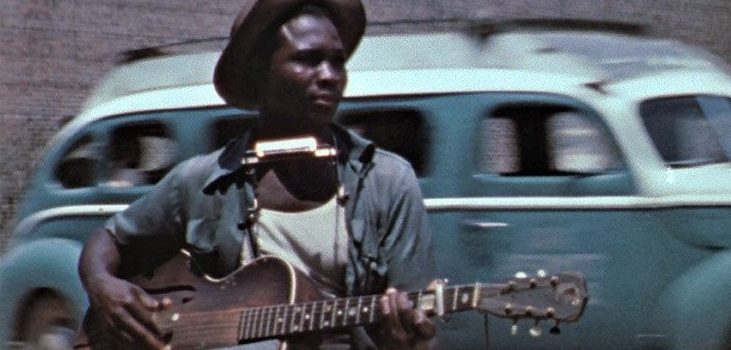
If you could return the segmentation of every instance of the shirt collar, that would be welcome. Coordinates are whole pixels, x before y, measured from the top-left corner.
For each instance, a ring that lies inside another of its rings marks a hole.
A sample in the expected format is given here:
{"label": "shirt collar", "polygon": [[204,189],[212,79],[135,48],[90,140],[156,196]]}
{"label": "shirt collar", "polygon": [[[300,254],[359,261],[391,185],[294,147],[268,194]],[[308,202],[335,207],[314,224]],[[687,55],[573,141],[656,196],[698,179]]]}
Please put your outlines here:
{"label": "shirt collar", "polygon": [[[217,192],[224,193],[232,184],[241,184],[245,178],[244,169],[242,161],[246,154],[247,150],[251,149],[252,137],[252,131],[248,131],[240,137],[229,142],[221,151],[213,170],[204,185],[203,192],[209,196]],[[372,160],[375,148],[372,142],[335,124],[331,124],[336,140],[336,146],[338,150],[338,160],[340,164],[348,164],[356,173]]]}

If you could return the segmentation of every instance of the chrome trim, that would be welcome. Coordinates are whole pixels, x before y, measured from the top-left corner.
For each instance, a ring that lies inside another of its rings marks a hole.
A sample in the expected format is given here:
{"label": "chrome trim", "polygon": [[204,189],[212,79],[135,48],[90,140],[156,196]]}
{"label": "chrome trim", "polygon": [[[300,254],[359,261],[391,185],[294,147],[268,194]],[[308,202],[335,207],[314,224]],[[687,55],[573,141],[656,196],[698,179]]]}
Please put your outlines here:
{"label": "chrome trim", "polygon": [[715,195],[695,196],[670,196],[654,197],[632,196],[597,196],[575,197],[460,197],[424,199],[425,205],[429,212],[456,211],[497,210],[580,210],[641,209],[656,209],[699,206],[731,206],[731,198],[726,195],[721,196]]}
{"label": "chrome trim", "polygon": [[463,225],[469,227],[481,229],[486,229],[505,228],[509,226],[509,224],[504,222],[490,222],[474,220],[465,220],[464,222],[463,220]]}
{"label": "chrome trim", "polygon": [[13,232],[13,236],[19,236],[29,232],[43,222],[61,217],[76,216],[110,216],[127,208],[128,204],[109,204],[107,205],[89,205],[67,206],[52,208],[36,212],[22,220],[16,227]]}
{"label": "chrome trim", "polygon": [[[731,206],[731,198],[727,195],[695,195],[691,196],[662,196],[654,197],[632,196],[596,196],[574,197],[460,197],[431,198],[423,200],[428,212],[457,211],[496,210],[560,210],[564,209],[577,210],[644,209],[656,209],[682,207],[703,206],[719,207],[724,206]],[[100,205],[85,205],[57,207],[37,212],[23,219],[16,227],[12,233],[16,236],[27,233],[41,223],[55,218],[67,216],[108,216],[127,209],[128,204],[102,204]]]}

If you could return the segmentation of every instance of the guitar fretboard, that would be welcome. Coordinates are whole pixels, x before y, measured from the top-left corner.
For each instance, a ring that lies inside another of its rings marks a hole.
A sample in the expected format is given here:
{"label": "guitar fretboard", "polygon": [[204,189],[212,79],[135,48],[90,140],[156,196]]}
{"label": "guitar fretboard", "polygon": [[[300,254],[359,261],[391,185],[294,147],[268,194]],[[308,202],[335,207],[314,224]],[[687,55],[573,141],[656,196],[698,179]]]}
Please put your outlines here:
{"label": "guitar fretboard", "polygon": [[[293,334],[314,331],[329,330],[372,323],[376,321],[380,312],[379,299],[381,295],[366,296],[332,299],[288,305],[278,305],[262,307],[248,308],[241,311],[239,327],[239,337],[244,341],[257,339],[277,337]],[[442,294],[442,308],[445,313],[469,310],[475,307],[480,297],[482,289],[480,284],[474,284],[444,288]],[[438,297],[435,291],[421,291],[408,294],[415,307],[423,310],[429,314],[437,312]]]}

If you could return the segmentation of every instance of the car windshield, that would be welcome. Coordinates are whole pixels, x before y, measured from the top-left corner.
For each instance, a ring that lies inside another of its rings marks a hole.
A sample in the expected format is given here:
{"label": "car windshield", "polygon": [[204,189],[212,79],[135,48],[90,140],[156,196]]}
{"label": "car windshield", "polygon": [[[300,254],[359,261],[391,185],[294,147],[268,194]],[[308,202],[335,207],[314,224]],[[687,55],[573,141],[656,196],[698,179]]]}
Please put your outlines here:
{"label": "car windshield", "polygon": [[686,96],[648,100],[641,104],[640,111],[643,122],[658,152],[670,167],[688,167],[720,163],[727,163],[731,157],[731,98],[727,97],[704,95],[697,96]]}

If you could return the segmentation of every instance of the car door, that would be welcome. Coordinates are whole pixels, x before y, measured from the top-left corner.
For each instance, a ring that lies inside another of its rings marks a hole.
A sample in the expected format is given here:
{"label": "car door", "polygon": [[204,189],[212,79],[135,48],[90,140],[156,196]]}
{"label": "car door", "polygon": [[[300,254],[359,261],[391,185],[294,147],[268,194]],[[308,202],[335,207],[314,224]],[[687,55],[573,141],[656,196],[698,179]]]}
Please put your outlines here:
{"label": "car door", "polygon": [[546,335],[552,324],[535,325],[532,320],[518,321],[518,333],[511,331],[511,322],[472,319],[468,324],[455,324],[455,328],[469,328],[476,345],[478,336],[490,348],[584,348],[589,344],[602,344],[603,348],[637,347],[643,341],[638,335],[643,333],[645,317],[664,278],[653,271],[662,267],[661,262],[653,259],[669,250],[647,208],[637,207],[636,187],[621,150],[615,142],[601,115],[584,104],[567,97],[542,94],[505,93],[474,96],[477,112],[469,123],[472,129],[465,153],[471,154],[463,165],[460,196],[468,209],[458,214],[459,225],[450,258],[442,258],[445,271],[459,281],[483,280],[496,281],[577,270],[587,278],[590,296],[589,304],[580,322],[573,326],[566,326],[561,336]]}
{"label": "car door", "polygon": [[491,318],[472,312],[450,315],[447,322],[438,322],[440,343],[446,348],[454,346],[467,349],[500,348],[532,349],[581,348],[598,343],[609,348],[633,348],[654,344],[653,335],[648,333],[647,312],[667,279],[668,252],[678,249],[678,243],[663,237],[650,207],[643,206],[624,156],[600,114],[577,100],[563,96],[542,94],[495,92],[367,99],[346,104],[339,121],[410,160],[417,170],[429,215],[439,276],[456,285],[479,282],[500,282],[522,276],[578,270],[588,281],[590,302],[580,322],[565,327],[562,336],[548,336],[548,329],[554,324],[540,325],[541,337],[529,336],[532,320],[519,321],[517,334],[511,336],[511,321]]}

